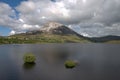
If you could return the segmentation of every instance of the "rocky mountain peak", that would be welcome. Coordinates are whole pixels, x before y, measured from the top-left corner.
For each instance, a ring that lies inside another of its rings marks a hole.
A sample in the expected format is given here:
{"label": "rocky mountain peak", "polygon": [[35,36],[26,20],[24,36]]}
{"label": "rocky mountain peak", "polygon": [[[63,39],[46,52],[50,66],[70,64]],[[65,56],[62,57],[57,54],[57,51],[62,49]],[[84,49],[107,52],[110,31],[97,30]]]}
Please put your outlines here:
{"label": "rocky mountain peak", "polygon": [[65,35],[70,34],[74,35],[78,35],[76,32],[64,25],[56,22],[49,22],[47,23],[39,30],[43,33],[52,34]]}
{"label": "rocky mountain peak", "polygon": [[74,35],[82,37],[80,36],[82,35],[80,35],[71,29],[64,25],[56,22],[49,22],[45,24],[44,24],[42,28],[41,29],[37,31],[31,31],[26,33],[29,34],[35,34],[33,35],[38,34],[50,34],[63,35]]}
{"label": "rocky mountain peak", "polygon": [[49,22],[45,24],[41,29],[43,31],[48,32],[59,27],[63,26],[64,25],[56,22]]}

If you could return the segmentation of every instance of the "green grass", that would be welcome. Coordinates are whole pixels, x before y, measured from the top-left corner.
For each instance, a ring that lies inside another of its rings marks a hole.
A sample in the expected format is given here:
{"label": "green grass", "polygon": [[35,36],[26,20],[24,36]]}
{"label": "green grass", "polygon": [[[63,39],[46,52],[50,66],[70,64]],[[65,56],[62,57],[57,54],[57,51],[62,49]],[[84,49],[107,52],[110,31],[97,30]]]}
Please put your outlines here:
{"label": "green grass", "polygon": [[23,58],[25,64],[26,63],[35,63],[36,58],[34,54],[30,53],[26,53],[28,54],[25,54]]}
{"label": "green grass", "polygon": [[106,43],[116,44],[120,44],[120,40],[114,40],[105,42]]}
{"label": "green grass", "polygon": [[68,61],[64,61],[66,62],[64,63],[66,68],[72,68],[76,67],[77,63],[72,60],[66,60]]}
{"label": "green grass", "polygon": [[22,35],[15,35],[4,38],[0,38],[0,44],[21,44],[36,43],[80,43],[80,42],[84,43],[89,42],[89,41],[82,38],[77,37],[79,36],[73,35],[60,35],[46,34],[31,35],[20,34]]}

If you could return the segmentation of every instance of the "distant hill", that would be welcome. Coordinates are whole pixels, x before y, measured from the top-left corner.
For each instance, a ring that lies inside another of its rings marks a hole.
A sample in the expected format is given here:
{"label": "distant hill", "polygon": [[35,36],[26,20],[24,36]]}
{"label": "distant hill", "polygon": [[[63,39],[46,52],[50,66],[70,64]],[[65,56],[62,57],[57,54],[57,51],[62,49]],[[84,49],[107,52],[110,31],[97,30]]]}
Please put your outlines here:
{"label": "distant hill", "polygon": [[109,35],[107,36],[99,37],[95,37],[89,38],[90,41],[95,42],[105,42],[107,43],[110,42],[108,43],[112,42],[110,43],[115,42],[113,43],[118,42],[120,42],[120,36]]}

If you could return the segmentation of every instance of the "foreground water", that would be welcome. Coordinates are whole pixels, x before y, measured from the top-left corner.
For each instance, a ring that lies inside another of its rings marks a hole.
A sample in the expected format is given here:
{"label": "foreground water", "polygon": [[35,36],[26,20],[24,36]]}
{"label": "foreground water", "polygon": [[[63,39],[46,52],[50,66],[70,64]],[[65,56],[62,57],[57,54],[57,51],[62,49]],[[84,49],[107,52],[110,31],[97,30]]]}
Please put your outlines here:
{"label": "foreground water", "polygon": [[[16,44],[12,44],[14,45],[0,45],[0,80],[120,80],[120,45],[116,44],[22,44],[20,45]],[[36,62],[36,64],[32,65],[25,65],[23,61],[23,54],[30,52],[31,52],[35,54],[37,59]],[[64,66],[64,61],[70,59],[77,61],[78,65],[73,69],[66,69]]]}

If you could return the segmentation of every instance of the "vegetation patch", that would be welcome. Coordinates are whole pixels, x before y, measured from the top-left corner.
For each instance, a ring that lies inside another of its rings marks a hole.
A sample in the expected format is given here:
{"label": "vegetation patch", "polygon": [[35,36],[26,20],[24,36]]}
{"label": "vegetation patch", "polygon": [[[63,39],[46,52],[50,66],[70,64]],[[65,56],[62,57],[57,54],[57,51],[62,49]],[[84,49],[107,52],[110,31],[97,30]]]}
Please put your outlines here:
{"label": "vegetation patch", "polygon": [[66,62],[64,63],[66,68],[72,68],[76,67],[77,63],[75,61],[71,60],[66,60],[68,61],[64,61]]}
{"label": "vegetation patch", "polygon": [[34,64],[36,59],[35,55],[31,53],[28,53],[24,55],[23,60],[24,58],[24,63],[27,63]]}
{"label": "vegetation patch", "polygon": [[105,42],[106,43],[118,44],[120,44],[120,40],[113,40]]}
{"label": "vegetation patch", "polygon": [[91,41],[86,40],[88,39],[81,38],[75,35],[62,35],[48,34],[43,34],[31,35],[21,34],[18,34],[14,35],[6,37],[1,37],[0,40],[0,44],[29,44],[27,43],[31,44],[38,43],[36,44],[41,43],[81,43],[81,42],[85,43],[89,43]]}

